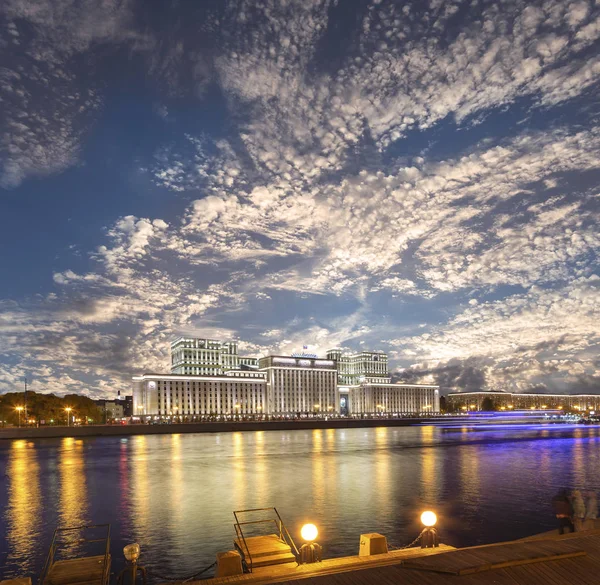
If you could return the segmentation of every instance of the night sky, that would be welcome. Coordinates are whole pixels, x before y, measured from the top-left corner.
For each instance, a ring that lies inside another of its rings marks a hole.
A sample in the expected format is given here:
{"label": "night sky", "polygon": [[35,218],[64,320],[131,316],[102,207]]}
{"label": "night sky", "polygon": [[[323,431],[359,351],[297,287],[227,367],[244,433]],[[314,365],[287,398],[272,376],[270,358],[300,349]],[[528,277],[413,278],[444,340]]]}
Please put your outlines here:
{"label": "night sky", "polygon": [[443,391],[485,389],[600,392],[600,278],[598,274],[600,167],[600,1],[365,1],[273,0],[255,1],[2,0],[0,8],[0,392],[21,390],[25,374],[36,392],[82,392],[99,398],[129,391],[132,374],[169,371],[169,341],[178,334],[241,339],[240,352],[249,355],[302,350],[322,354],[330,347],[389,351],[395,379],[441,384]]}

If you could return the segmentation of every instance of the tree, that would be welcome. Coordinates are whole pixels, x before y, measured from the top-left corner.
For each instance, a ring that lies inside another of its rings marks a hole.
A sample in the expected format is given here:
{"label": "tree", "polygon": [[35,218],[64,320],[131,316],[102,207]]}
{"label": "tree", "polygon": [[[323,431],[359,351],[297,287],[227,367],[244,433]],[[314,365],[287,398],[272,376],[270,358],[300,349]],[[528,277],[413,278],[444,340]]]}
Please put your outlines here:
{"label": "tree", "polygon": [[[63,398],[50,394],[44,394],[28,391],[28,414],[29,420],[33,420],[37,423],[44,420],[44,424],[66,424],[66,416],[65,407],[72,408],[71,415],[80,420],[85,424],[89,418],[94,422],[101,422],[101,411],[90,398],[74,394],[68,395]],[[19,417],[16,407],[24,405],[24,396],[23,392],[0,394],[0,412],[1,420],[5,420],[8,424],[17,425]],[[21,424],[26,424],[21,414]]]}
{"label": "tree", "polygon": [[494,403],[491,398],[491,397],[487,396],[482,400],[481,410],[486,412],[495,411],[496,407]]}

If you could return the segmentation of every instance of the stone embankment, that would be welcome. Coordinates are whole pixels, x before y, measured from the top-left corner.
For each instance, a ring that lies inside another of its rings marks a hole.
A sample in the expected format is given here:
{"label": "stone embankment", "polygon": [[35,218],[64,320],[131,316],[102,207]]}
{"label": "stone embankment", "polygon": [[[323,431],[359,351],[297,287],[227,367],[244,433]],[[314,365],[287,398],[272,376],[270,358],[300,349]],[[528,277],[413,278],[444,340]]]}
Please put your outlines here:
{"label": "stone embankment", "polygon": [[0,429],[0,439],[32,439],[68,437],[117,436],[190,433],[204,433],[250,431],[261,431],[352,428],[388,426],[392,427],[407,426],[440,420],[433,418],[371,419],[334,419],[326,420],[318,419],[300,420],[217,422],[166,424],[91,425],[70,427],[62,426],[51,426],[35,428],[10,428]]}

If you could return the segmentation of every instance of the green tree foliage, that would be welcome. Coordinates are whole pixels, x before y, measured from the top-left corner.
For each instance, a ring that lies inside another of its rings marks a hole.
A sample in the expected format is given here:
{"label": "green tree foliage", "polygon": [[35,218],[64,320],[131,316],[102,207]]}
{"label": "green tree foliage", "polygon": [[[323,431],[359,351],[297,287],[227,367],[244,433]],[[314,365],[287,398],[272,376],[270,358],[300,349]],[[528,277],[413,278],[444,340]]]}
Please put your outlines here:
{"label": "green tree foliage", "polygon": [[[27,391],[27,409],[28,419],[37,425],[41,420],[46,422],[41,424],[67,424],[66,406],[72,408],[71,415],[80,420],[82,425],[88,422],[102,423],[102,413],[93,400],[87,397],[74,394],[67,395],[61,398],[53,394],[44,394]],[[0,394],[0,420],[9,425],[18,425],[19,416],[16,406],[25,406],[25,397],[23,392]],[[21,413],[21,424],[26,425],[24,409]]]}
{"label": "green tree foliage", "polygon": [[491,397],[487,396],[483,399],[482,403],[481,410],[487,412],[496,410],[496,407],[494,403],[491,398]]}

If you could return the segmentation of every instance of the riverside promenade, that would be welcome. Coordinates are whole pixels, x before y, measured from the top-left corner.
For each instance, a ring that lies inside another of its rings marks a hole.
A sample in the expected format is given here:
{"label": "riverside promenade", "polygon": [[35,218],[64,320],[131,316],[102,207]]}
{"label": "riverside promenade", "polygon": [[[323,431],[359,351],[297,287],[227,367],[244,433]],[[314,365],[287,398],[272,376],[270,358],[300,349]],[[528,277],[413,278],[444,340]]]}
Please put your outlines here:
{"label": "riverside promenade", "polygon": [[533,536],[522,540],[456,549],[442,545],[438,548],[412,548],[363,557],[348,557],[325,560],[319,563],[300,565],[291,564],[263,568],[238,576],[222,577],[199,581],[188,581],[188,585],[263,585],[281,583],[296,585],[446,585],[489,585],[594,585],[599,582],[600,566],[600,526],[596,520],[594,529],[560,536],[557,531]]}
{"label": "riverside promenade", "polygon": [[[419,418],[329,419],[278,420],[272,421],[232,421],[164,424],[90,425],[76,426],[13,427],[0,429],[0,440],[25,439],[35,439],[69,437],[122,436],[193,433],[235,432],[244,431],[270,431],[293,430],[322,429],[339,429],[385,427],[398,427],[427,424],[439,421],[441,417],[424,417]],[[454,417],[443,417],[443,421],[451,421]]]}

